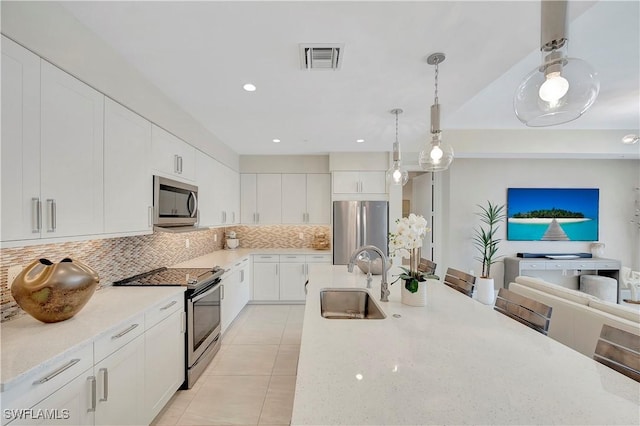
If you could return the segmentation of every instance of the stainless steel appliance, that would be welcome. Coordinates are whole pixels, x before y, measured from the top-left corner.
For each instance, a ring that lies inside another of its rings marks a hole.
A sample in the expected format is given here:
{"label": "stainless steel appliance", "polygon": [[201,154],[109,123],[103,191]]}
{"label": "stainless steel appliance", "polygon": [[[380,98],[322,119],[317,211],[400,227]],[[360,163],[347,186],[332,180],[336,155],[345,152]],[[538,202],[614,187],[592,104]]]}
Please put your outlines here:
{"label": "stainless steel appliance", "polygon": [[[350,256],[357,248],[366,245],[375,245],[386,255],[388,254],[388,202],[384,201],[333,201],[333,264],[348,264]],[[375,259],[377,254],[370,252],[371,259]]]}
{"label": "stainless steel appliance", "polygon": [[177,268],[171,269],[161,268],[113,283],[114,286],[186,286],[185,299],[186,325],[185,348],[185,380],[182,389],[190,389],[204,371],[220,348],[221,342],[221,277],[225,271],[219,267],[211,268]]}
{"label": "stainless steel appliance", "polygon": [[158,176],[153,176],[153,201],[154,225],[164,227],[194,226],[198,220],[198,187]]}

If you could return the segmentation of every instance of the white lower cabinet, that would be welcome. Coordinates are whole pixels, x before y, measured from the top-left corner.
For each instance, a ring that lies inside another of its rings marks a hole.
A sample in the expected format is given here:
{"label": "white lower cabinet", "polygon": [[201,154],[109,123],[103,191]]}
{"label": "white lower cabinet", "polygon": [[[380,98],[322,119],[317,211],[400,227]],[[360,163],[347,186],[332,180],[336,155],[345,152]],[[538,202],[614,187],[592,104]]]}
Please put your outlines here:
{"label": "white lower cabinet", "polygon": [[228,273],[223,278],[222,283],[223,289],[222,293],[221,320],[221,333],[225,332],[250,299],[250,277],[248,272],[250,263],[249,256],[235,263]]}
{"label": "white lower cabinet", "polygon": [[[144,362],[144,413],[142,417],[142,424],[149,424],[168,402],[184,381],[185,375],[185,335],[184,312],[182,301],[182,294],[178,300],[171,300],[164,302],[156,309],[157,313],[151,312],[145,315],[145,325],[147,329],[144,336],[145,341]],[[166,316],[162,316],[166,311]]]}
{"label": "white lower cabinet", "polygon": [[305,286],[308,276],[308,263],[331,263],[331,254],[307,255],[295,254],[279,255],[264,255],[254,255],[253,276],[253,301],[260,301],[300,302],[306,300]]}
{"label": "white lower cabinet", "polygon": [[95,365],[94,372],[96,379],[96,394],[95,425],[123,425],[142,424],[144,377],[144,336],[139,336],[132,341],[128,343],[106,358]]}

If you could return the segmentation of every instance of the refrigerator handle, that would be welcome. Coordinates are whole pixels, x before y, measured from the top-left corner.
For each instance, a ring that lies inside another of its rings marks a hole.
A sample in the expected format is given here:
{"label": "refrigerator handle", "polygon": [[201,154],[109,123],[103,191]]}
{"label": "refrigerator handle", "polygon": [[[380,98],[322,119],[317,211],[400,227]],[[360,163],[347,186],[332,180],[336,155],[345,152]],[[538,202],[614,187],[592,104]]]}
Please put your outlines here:
{"label": "refrigerator handle", "polygon": [[362,245],[367,245],[367,237],[366,239],[367,233],[367,209],[365,204],[362,204]]}

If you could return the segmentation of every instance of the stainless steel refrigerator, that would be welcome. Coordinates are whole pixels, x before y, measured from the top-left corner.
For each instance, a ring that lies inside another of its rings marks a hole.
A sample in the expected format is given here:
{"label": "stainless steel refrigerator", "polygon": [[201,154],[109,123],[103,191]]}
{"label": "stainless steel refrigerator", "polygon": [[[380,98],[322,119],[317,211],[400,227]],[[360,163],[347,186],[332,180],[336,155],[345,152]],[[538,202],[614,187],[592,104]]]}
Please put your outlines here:
{"label": "stainless steel refrigerator", "polygon": [[[350,257],[354,250],[365,245],[372,245],[376,246],[388,255],[388,202],[384,201],[333,201],[333,265],[348,264]],[[374,260],[377,256],[372,252],[370,257]]]}

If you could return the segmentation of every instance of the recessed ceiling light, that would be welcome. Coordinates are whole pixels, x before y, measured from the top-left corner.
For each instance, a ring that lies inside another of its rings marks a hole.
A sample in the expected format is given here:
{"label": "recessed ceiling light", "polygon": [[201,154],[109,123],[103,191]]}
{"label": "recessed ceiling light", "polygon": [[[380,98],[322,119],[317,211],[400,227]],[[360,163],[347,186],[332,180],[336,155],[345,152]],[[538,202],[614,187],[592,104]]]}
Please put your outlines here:
{"label": "recessed ceiling light", "polygon": [[244,84],[243,87],[244,90],[250,92],[256,91],[256,87],[254,84],[248,83],[246,84]]}
{"label": "recessed ceiling light", "polygon": [[363,143],[364,141],[364,139],[357,139],[356,142],[359,143]]}
{"label": "recessed ceiling light", "polygon": [[279,143],[282,141],[279,139],[273,139],[272,141],[275,143]]}

